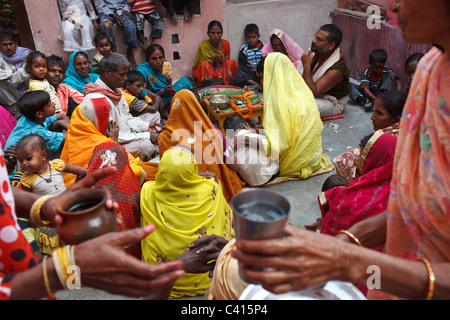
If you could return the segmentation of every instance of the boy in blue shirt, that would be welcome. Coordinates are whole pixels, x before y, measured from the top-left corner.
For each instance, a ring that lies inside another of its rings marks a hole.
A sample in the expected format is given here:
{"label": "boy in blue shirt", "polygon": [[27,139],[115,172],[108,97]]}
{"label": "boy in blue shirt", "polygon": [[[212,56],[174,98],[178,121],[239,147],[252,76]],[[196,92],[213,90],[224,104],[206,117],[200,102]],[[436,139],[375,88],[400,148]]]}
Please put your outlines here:
{"label": "boy in blue shirt", "polygon": [[15,166],[16,162],[14,146],[24,137],[30,135],[36,135],[40,136],[46,141],[51,159],[57,158],[62,149],[63,143],[67,136],[67,131],[70,119],[65,114],[55,114],[55,104],[51,101],[50,96],[46,91],[40,90],[35,91],[28,91],[21,97],[18,103],[20,111],[23,116],[19,120],[16,126],[11,133],[4,147],[5,153],[5,158],[9,173]]}
{"label": "boy in blue shirt", "polygon": [[260,60],[262,56],[261,51],[265,44],[260,41],[259,27],[253,23],[251,24],[247,24],[244,29],[244,33],[246,42],[241,48],[239,53],[238,66],[236,78],[236,84],[242,87],[248,85],[257,85],[261,90],[256,73],[256,67]]}

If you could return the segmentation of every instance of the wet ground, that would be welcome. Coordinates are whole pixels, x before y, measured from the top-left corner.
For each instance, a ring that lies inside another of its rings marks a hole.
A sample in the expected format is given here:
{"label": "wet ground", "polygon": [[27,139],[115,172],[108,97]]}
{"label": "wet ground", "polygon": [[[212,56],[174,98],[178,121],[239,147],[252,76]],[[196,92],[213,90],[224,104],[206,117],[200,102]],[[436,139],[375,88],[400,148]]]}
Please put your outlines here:
{"label": "wet ground", "polygon": [[[358,146],[360,139],[373,131],[372,123],[370,119],[372,112],[365,112],[363,107],[349,103],[343,113],[343,118],[325,121],[323,123],[322,141],[324,153],[330,156],[331,160],[335,157],[349,148]],[[317,198],[323,183],[327,177],[335,172],[335,170],[328,173],[311,177],[305,180],[289,181],[267,186],[265,187],[279,192],[286,196],[290,202],[292,210],[290,214],[289,223],[299,227],[314,223],[320,216],[320,211]],[[56,295],[58,299],[67,300],[101,300],[110,299],[114,300],[131,299],[118,295],[114,295],[98,290],[84,287],[78,290],[69,290],[58,292]],[[201,296],[194,299],[203,299]]]}

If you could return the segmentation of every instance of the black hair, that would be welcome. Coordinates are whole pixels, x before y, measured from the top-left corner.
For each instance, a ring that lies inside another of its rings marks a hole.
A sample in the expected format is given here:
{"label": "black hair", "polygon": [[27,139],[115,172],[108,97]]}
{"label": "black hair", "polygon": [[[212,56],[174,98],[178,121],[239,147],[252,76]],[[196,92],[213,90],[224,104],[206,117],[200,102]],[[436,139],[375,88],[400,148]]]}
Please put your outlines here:
{"label": "black hair", "polygon": [[322,192],[324,192],[335,187],[340,186],[346,186],[350,183],[344,177],[338,174],[332,174],[327,178],[323,184],[322,188]]}
{"label": "black hair", "polygon": [[36,149],[38,149],[42,151],[47,151],[48,153],[47,143],[45,139],[38,135],[29,135],[24,137],[18,141],[15,147],[16,151],[27,146],[30,146]]}
{"label": "black hair", "polygon": [[130,70],[129,72],[128,70],[126,84],[129,83],[131,84],[137,81],[143,81],[144,83],[146,82],[146,78],[145,77],[141,72],[134,70]]}
{"label": "black hair", "polygon": [[15,42],[16,43],[18,42],[17,37],[8,29],[4,28],[0,28],[0,42],[1,42],[5,40],[11,40]]}
{"label": "black hair", "polygon": [[47,66],[52,65],[58,65],[62,67],[63,68],[63,72],[66,68],[66,64],[62,58],[63,57],[58,56],[54,54],[53,54],[47,57]]}
{"label": "black hair", "polygon": [[386,91],[381,93],[378,97],[382,105],[385,109],[391,116],[400,118],[402,114],[404,106],[406,102],[407,98],[407,94],[402,91]]}
{"label": "black hair", "polygon": [[[38,58],[42,58],[46,60],[48,59],[46,55],[43,53],[39,51],[31,51],[33,52],[29,53],[25,60],[25,67],[27,72],[30,73],[31,67],[34,59]],[[48,61],[47,62],[48,64]]]}
{"label": "black hair", "polygon": [[94,37],[94,42],[96,47],[97,46],[99,41],[106,39],[111,43],[109,36],[106,32],[102,31],[96,33]]}
{"label": "black hair", "polygon": [[45,106],[49,103],[50,99],[50,95],[46,91],[40,90],[34,91],[28,91],[24,93],[18,102],[19,108],[20,113],[24,116],[30,121],[34,121],[36,113],[43,110]]}
{"label": "black hair", "polygon": [[247,24],[244,29],[244,34],[246,35],[251,33],[255,33],[255,34],[259,35],[259,28],[256,24],[252,23],[251,24]]}
{"label": "black hair", "polygon": [[127,58],[122,54],[116,53],[115,51],[104,56],[100,61],[98,66],[98,70],[99,74],[103,74],[107,69],[111,72],[116,72],[119,68],[120,64],[121,65],[125,66],[128,70],[131,66],[131,64]]}
{"label": "black hair", "polygon": [[214,26],[215,28],[215,26],[220,28],[222,33],[223,31],[223,27],[220,21],[216,20],[212,20],[208,25],[208,29],[207,27],[208,33],[209,33]]}
{"label": "black hair", "polygon": [[165,53],[164,50],[162,46],[158,44],[152,44],[146,49],[145,53],[146,61],[148,62],[149,59],[152,54],[156,51],[160,51],[165,57]]}
{"label": "black hair", "polygon": [[413,54],[408,57],[405,63],[405,70],[409,63],[414,62],[414,61],[419,62],[424,55],[423,53],[419,52]]}
{"label": "black hair", "polygon": [[335,43],[335,48],[338,48],[342,41],[342,32],[338,26],[334,24],[326,24],[322,26],[321,25],[320,30],[321,30],[328,33],[328,35],[327,39],[329,43]]}
{"label": "black hair", "polygon": [[238,129],[242,129],[244,123],[245,125],[246,121],[242,116],[238,114],[233,114],[235,115],[228,116],[224,122],[223,124],[223,128],[226,129],[231,129],[235,130]]}
{"label": "black hair", "polygon": [[382,49],[372,49],[369,55],[369,63],[386,63],[387,59],[387,54],[386,50]]}
{"label": "black hair", "polygon": [[265,57],[262,57],[260,61],[258,63],[256,67],[256,71],[259,73],[263,73],[264,71],[264,66],[265,60],[267,56],[263,56]]}

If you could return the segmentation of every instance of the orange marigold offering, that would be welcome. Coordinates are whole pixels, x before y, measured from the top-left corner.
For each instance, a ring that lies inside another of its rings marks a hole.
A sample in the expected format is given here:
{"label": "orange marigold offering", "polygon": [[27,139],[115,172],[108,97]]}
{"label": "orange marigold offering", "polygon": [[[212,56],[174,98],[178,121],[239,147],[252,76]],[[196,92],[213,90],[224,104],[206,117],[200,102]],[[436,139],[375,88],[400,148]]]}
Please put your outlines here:
{"label": "orange marigold offering", "polygon": [[244,115],[241,113],[240,109],[232,99],[230,103],[232,107],[232,108],[245,119],[249,118],[251,116],[252,112],[253,106],[250,100],[247,96],[243,95],[234,95],[230,97],[233,99],[242,99],[246,102],[248,109],[248,114]]}

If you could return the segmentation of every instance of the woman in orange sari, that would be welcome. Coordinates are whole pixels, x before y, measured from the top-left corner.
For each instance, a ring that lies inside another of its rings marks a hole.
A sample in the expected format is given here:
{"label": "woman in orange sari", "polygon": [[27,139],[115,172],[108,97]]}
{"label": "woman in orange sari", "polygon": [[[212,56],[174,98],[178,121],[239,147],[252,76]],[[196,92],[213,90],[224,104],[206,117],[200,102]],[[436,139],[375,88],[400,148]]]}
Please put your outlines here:
{"label": "woman in orange sari", "polygon": [[238,63],[230,58],[230,44],[228,40],[222,39],[223,31],[222,25],[218,20],[214,20],[209,23],[207,32],[209,39],[202,41],[198,49],[193,68],[193,74],[197,80],[198,85],[202,87],[207,86],[221,84],[233,84],[235,79],[238,66]]}
{"label": "woman in orange sari", "polygon": [[174,146],[179,145],[189,148],[194,155],[200,172],[211,172],[221,182],[225,198],[229,202],[234,194],[240,191],[245,184],[239,177],[237,173],[231,169],[226,163],[226,159],[222,137],[219,132],[214,126],[202,108],[196,96],[189,90],[185,89],[176,93],[172,101],[170,115],[166,123],[166,129],[158,137],[159,154],[161,158],[165,151]]}
{"label": "woman in orange sari", "polygon": [[[78,107],[74,111],[72,115],[63,149],[60,158],[68,163],[84,167],[88,166],[90,160],[94,150],[99,144],[106,142],[117,142],[117,137],[114,132],[118,135],[118,127],[108,120],[109,114],[109,105],[105,98],[87,99]],[[143,169],[143,162],[128,153],[128,158],[130,166],[141,184],[146,180],[146,169]],[[64,173],[64,179],[66,186],[73,184],[77,176],[69,173]]]}

